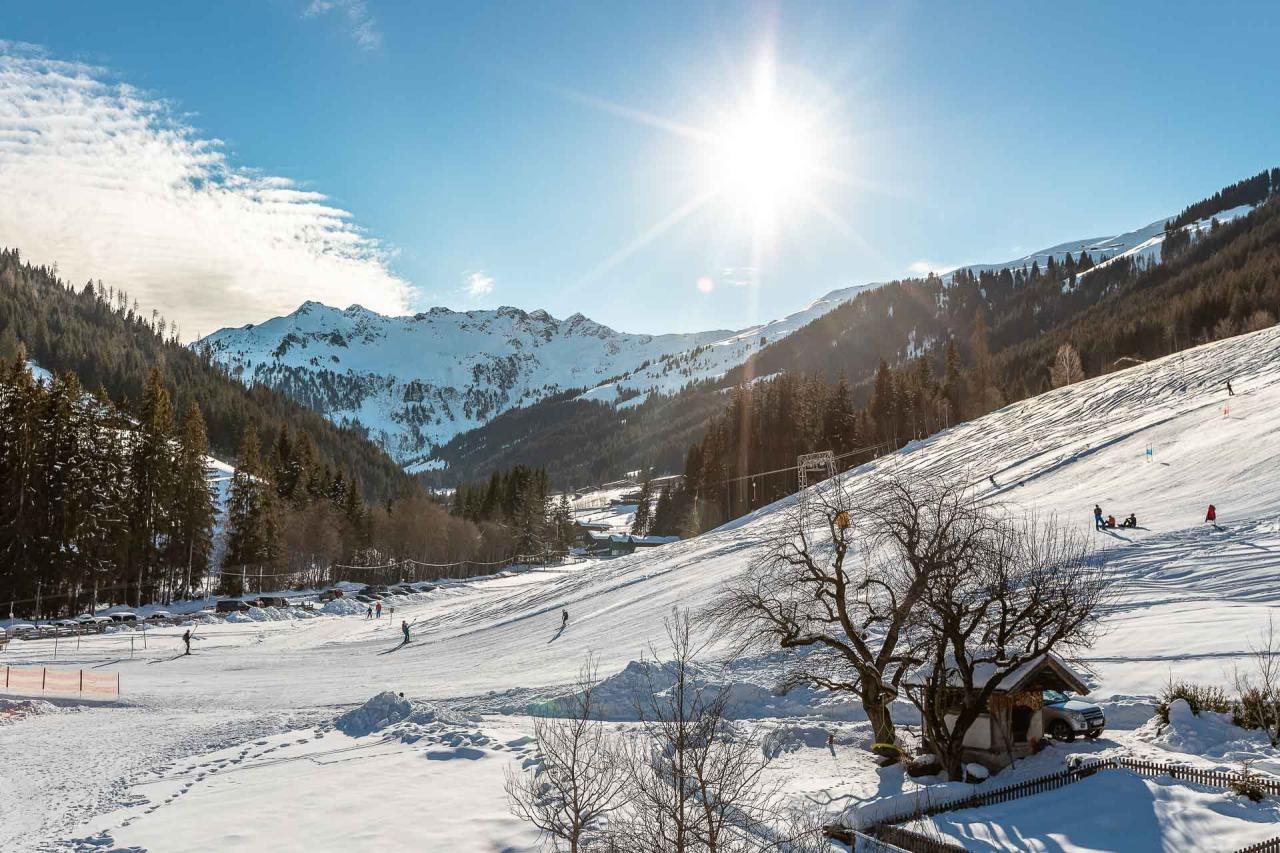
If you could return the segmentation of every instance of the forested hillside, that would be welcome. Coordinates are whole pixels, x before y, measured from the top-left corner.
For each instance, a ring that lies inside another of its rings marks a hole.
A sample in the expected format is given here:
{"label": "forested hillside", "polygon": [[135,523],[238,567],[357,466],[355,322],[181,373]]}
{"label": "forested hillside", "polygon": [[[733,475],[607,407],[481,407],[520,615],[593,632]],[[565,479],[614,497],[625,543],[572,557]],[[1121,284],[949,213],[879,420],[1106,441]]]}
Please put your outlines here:
{"label": "forested hillside", "polygon": [[13,358],[21,345],[31,359],[52,372],[73,371],[87,390],[102,390],[125,411],[135,412],[151,368],[157,367],[176,411],[183,412],[195,401],[204,413],[213,454],[232,459],[247,424],[255,427],[264,446],[271,444],[283,425],[308,435],[321,463],[354,476],[369,499],[388,497],[406,485],[406,477],[389,457],[355,430],[337,428],[320,415],[261,385],[246,386],[228,376],[221,367],[181,345],[176,332],[156,311],[146,316],[124,290],[91,281],[78,289],[59,279],[55,270],[23,263],[18,249],[0,250],[0,357]]}
{"label": "forested hillside", "polygon": [[[843,375],[833,383],[826,378],[840,367],[861,370],[865,344],[854,342],[827,347],[854,360],[821,362],[807,349],[797,348],[790,354],[810,369],[785,371],[771,380],[738,386],[729,405],[687,453],[683,480],[667,498],[667,512],[656,526],[661,533],[693,533],[709,529],[797,490],[796,455],[826,449],[837,454],[837,468],[844,470],[951,425],[1036,394],[1208,342],[1272,326],[1280,314],[1280,200],[1273,199],[1248,215],[1224,225],[1212,225],[1193,240],[1167,248],[1162,263],[1144,267],[1124,259],[1091,270],[1085,257],[1066,270],[1057,265],[1027,275],[960,271],[945,288],[939,280],[901,283],[861,299],[847,309],[863,317],[908,294],[928,294],[940,306],[955,306],[952,337],[929,337],[935,344],[891,367],[883,358],[860,390],[852,392]],[[950,311],[923,311],[943,336]],[[1088,294],[1084,307],[1074,308],[1082,294]],[[812,327],[797,334],[816,335]]]}
{"label": "forested hillside", "polygon": [[[873,400],[876,375],[887,368],[912,379],[923,397],[938,393],[919,377],[944,377],[951,349],[953,369],[964,370],[964,394],[953,388],[949,409],[928,416],[939,425],[974,416],[1052,387],[1050,368],[1062,344],[1071,342],[1082,373],[1090,376],[1125,365],[1124,357],[1144,359],[1273,322],[1279,310],[1269,284],[1280,264],[1273,255],[1275,202],[1247,213],[1280,191],[1280,170],[1269,169],[1188,206],[1149,241],[1117,255],[1067,251],[1024,266],[964,269],[948,275],[896,281],[864,291],[791,334],[769,345],[717,381],[700,383],[671,398],[653,397],[641,405],[616,410],[561,398],[510,412],[485,427],[460,436],[436,455],[450,466],[437,479],[472,478],[519,461],[546,467],[558,487],[607,479],[644,466],[663,471],[682,471],[684,450],[707,433],[703,424],[727,405],[749,405],[772,395],[765,387],[738,394],[745,403],[729,402],[729,389],[786,374],[831,385],[845,380],[850,406],[861,410]],[[728,439],[736,475],[769,470],[796,448],[824,449],[810,441],[817,427],[799,423],[814,413],[801,405],[788,420],[769,427],[791,431],[768,452],[760,442],[753,453]],[[783,396],[814,397],[814,387],[801,382]],[[889,440],[879,428],[873,436],[857,438],[857,446]],[[721,503],[746,506],[745,497],[721,496]],[[904,442],[918,430],[894,427]]]}

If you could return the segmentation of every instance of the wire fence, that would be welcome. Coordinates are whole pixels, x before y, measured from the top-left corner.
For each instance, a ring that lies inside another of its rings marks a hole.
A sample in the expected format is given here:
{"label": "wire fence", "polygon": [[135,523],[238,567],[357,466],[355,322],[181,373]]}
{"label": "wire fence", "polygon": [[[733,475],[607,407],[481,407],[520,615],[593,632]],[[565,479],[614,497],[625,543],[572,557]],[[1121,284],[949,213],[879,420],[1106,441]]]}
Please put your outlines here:
{"label": "wire fence", "polygon": [[22,694],[49,693],[102,696],[118,696],[120,692],[120,673],[99,673],[83,670],[61,670],[44,667],[17,668],[5,665],[0,681],[5,691]]}

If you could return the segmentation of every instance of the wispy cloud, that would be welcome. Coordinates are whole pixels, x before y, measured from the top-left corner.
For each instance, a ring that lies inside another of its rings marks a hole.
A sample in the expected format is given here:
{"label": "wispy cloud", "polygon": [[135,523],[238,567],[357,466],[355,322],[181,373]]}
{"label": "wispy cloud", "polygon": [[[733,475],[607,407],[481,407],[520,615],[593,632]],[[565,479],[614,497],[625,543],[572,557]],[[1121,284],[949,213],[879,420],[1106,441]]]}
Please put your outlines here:
{"label": "wispy cloud", "polygon": [[411,286],[389,270],[387,249],[355,224],[350,213],[331,204],[324,195],[285,179],[231,165],[219,140],[204,137],[178,117],[168,104],[130,86],[113,83],[103,69],[54,59],[29,46],[0,43],[0,240],[34,261],[58,265],[61,274],[76,284],[99,277],[178,321],[185,336],[288,312],[308,298],[342,306],[355,301],[382,312],[404,312],[414,296]]}
{"label": "wispy cloud", "polygon": [[495,283],[494,279],[486,274],[482,271],[468,273],[466,280],[466,293],[473,298],[477,298],[488,295],[493,291]]}
{"label": "wispy cloud", "polygon": [[956,269],[958,265],[952,264],[940,264],[925,259],[921,259],[909,264],[907,270],[909,274],[916,276],[926,276],[931,273],[941,275]]}
{"label": "wispy cloud", "polygon": [[366,0],[311,0],[304,12],[304,17],[315,18],[327,16],[332,13],[340,17],[352,37],[362,49],[373,51],[381,47],[382,35],[376,20],[369,11]]}

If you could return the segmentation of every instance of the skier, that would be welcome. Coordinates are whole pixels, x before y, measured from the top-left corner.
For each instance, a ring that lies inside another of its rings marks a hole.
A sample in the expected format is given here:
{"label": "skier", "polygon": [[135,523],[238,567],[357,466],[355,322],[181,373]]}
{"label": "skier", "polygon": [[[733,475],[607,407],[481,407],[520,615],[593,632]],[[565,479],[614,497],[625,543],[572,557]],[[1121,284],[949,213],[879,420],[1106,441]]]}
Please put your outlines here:
{"label": "skier", "polygon": [[373,617],[373,611],[372,607],[367,607],[366,612],[366,619],[370,621]]}
{"label": "skier", "polygon": [[1226,385],[1228,392],[1229,396],[1234,396],[1234,391],[1230,380],[1229,379],[1226,381]]}
{"label": "skier", "polygon": [[394,606],[389,606],[389,619],[393,621],[394,617],[395,610]]}
{"label": "skier", "polygon": [[381,601],[378,601],[375,606],[376,608],[376,618],[380,619],[382,611],[382,605]]}
{"label": "skier", "polygon": [[1103,513],[1099,505],[1096,504],[1093,511],[1095,522],[1095,530],[1103,530],[1104,526]]}
{"label": "skier", "polygon": [[187,629],[182,636],[185,646],[185,655],[191,655],[191,633],[190,629]]}
{"label": "skier", "polygon": [[408,644],[410,641],[410,627],[406,620],[402,620],[403,644]]}
{"label": "skier", "polygon": [[569,615],[566,609],[562,611],[562,623],[561,630],[563,631],[567,626],[569,619]]}
{"label": "skier", "polygon": [[1205,522],[1213,524],[1215,529],[1220,529],[1216,522],[1216,508],[1212,503],[1208,507]]}

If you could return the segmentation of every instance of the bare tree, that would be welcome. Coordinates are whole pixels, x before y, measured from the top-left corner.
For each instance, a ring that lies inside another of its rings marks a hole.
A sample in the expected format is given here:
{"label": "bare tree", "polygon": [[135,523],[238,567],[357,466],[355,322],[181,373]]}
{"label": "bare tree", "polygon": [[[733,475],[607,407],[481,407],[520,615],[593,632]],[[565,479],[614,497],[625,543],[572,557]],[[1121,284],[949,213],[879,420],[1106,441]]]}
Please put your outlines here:
{"label": "bare tree", "polygon": [[627,803],[629,775],[626,766],[610,758],[617,753],[616,745],[598,718],[593,696],[596,680],[595,665],[589,658],[581,672],[576,691],[559,702],[558,717],[537,719],[534,728],[538,749],[538,764],[531,772],[507,771],[505,788],[511,810],[519,818],[533,824],[550,836],[555,847],[577,853],[584,850],[607,816]]}
{"label": "bare tree", "polygon": [[725,632],[742,637],[743,647],[777,647],[808,652],[792,658],[784,686],[804,684],[855,694],[861,701],[873,728],[876,751],[893,753],[897,736],[888,705],[900,695],[902,678],[922,660],[913,646],[916,638],[908,629],[934,575],[970,561],[988,538],[990,522],[960,484],[936,479],[885,479],[876,481],[860,501],[838,478],[812,490],[786,513],[757,558],[739,580],[732,582],[713,604],[709,613]]}
{"label": "bare tree", "polygon": [[[627,817],[619,822],[617,841],[623,849],[648,853],[685,853],[692,850],[708,853],[742,853],[774,849],[779,840],[767,820],[780,812],[774,790],[763,781],[765,765],[758,738],[729,721],[729,693],[724,687],[711,687],[698,679],[694,661],[703,647],[694,639],[692,624],[687,614],[677,614],[666,623],[671,657],[650,669],[650,687],[638,701],[637,712],[641,722],[642,735],[629,743],[626,756],[631,772],[633,796]],[[654,678],[661,672],[661,684]]]}
{"label": "bare tree", "polygon": [[1110,596],[1111,579],[1090,555],[1083,537],[1051,522],[1000,520],[993,509],[981,511],[994,522],[982,525],[982,544],[933,575],[927,594],[920,601],[920,618],[914,627],[927,661],[909,681],[909,696],[921,712],[924,739],[953,779],[961,778],[964,737],[970,727],[986,709],[992,693],[1009,674],[1051,653],[1067,654],[1091,646],[1097,635],[1101,613]]}
{"label": "bare tree", "polygon": [[1242,672],[1238,665],[1234,674],[1234,685],[1238,694],[1245,721],[1264,729],[1273,748],[1280,745],[1280,635],[1277,634],[1273,619],[1269,619],[1268,626],[1259,643],[1250,645],[1250,670]]}
{"label": "bare tree", "polygon": [[1078,352],[1072,344],[1068,342],[1062,344],[1058,349],[1053,363],[1050,369],[1050,376],[1053,387],[1058,388],[1081,381],[1085,378],[1081,360]]}

